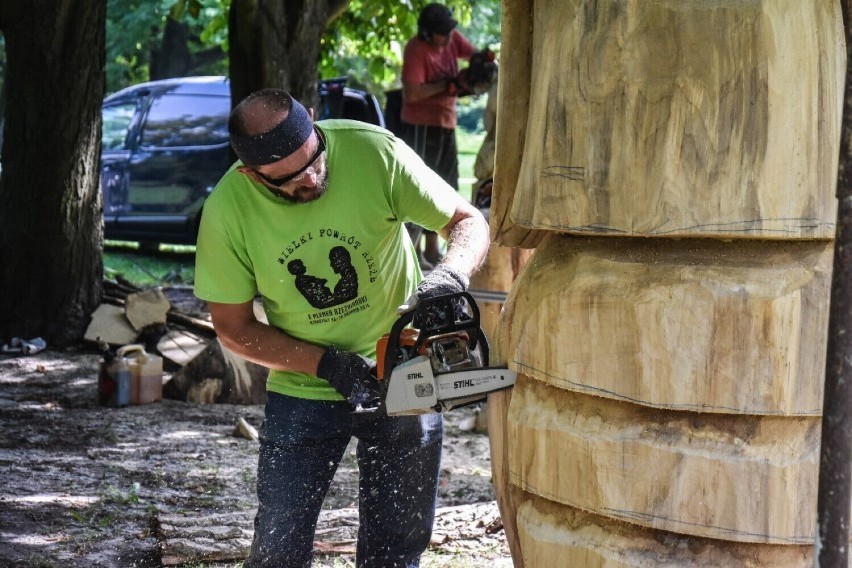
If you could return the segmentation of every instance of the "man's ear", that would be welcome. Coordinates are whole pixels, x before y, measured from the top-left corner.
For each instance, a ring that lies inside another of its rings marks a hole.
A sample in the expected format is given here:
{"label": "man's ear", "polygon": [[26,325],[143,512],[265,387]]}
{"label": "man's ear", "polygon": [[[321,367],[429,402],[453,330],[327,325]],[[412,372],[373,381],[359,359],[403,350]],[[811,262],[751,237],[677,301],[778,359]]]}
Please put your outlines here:
{"label": "man's ear", "polygon": [[314,110],[312,107],[308,107],[307,110],[308,113],[311,120],[313,121],[314,119]]}

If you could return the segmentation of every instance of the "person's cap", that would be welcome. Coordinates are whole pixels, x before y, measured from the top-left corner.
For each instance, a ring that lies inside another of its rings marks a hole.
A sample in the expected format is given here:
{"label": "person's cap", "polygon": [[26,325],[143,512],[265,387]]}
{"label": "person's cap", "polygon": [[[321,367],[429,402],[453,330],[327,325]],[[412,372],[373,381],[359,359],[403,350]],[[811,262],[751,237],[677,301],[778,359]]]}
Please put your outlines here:
{"label": "person's cap", "polygon": [[452,12],[449,8],[442,4],[436,3],[431,3],[424,7],[419,16],[418,25],[432,33],[436,33],[442,35],[447,35],[456,27],[458,23],[452,16]]}

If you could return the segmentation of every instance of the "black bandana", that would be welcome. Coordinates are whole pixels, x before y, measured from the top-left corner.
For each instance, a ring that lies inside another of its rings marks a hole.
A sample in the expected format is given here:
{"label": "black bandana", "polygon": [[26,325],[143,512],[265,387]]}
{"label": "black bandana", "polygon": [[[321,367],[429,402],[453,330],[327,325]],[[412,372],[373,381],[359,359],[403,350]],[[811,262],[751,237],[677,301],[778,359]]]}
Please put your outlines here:
{"label": "black bandana", "polygon": [[260,166],[276,162],[290,155],[300,148],[308,139],[313,129],[313,123],[307,111],[303,105],[288,95],[292,104],[291,109],[284,120],[267,132],[249,136],[244,136],[230,133],[230,142],[237,156],[246,166]]}

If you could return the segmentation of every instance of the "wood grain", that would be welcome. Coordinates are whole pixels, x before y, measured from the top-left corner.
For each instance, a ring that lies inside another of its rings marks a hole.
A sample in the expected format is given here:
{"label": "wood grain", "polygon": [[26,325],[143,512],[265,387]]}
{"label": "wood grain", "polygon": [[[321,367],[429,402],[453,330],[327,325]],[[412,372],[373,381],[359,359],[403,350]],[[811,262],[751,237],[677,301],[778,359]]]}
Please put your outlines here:
{"label": "wood grain", "polygon": [[652,409],[629,403],[561,390],[521,374],[514,389],[508,417],[509,484],[537,496],[619,520],[682,534],[745,542],[784,544],[812,544],[815,531],[820,422],[818,417],[768,417],[709,414]]}
{"label": "wood grain", "polygon": [[527,566],[565,566],[589,568],[679,568],[687,566],[697,568],[739,567],[808,568],[813,566],[813,547],[809,545],[775,545],[736,543],[680,535],[617,522],[581,510],[532,497],[520,506],[518,513],[519,530]]}
{"label": "wood grain", "polygon": [[669,236],[714,235],[723,238],[834,238],[836,210],[834,194],[845,61],[839,3],[829,2],[630,0],[548,0],[533,3],[507,2],[517,13],[529,8],[532,25],[527,27],[521,17],[504,22],[504,36],[528,45],[502,65],[495,186],[498,198],[492,211],[492,234],[506,247],[532,241],[532,235],[520,229],[601,235]]}
{"label": "wood grain", "polygon": [[[485,264],[470,278],[470,291],[474,292],[478,290],[494,292],[509,292],[513,283],[533,252],[527,249],[503,247],[493,243],[491,244]],[[488,339],[495,337],[503,302],[483,301],[477,301],[480,312],[480,324]]]}
{"label": "wood grain", "polygon": [[504,332],[504,351],[511,368],[561,388],[663,408],[741,414],[820,415],[822,406],[832,254],[832,242],[814,241],[782,242],[773,241],[724,243],[711,239],[617,239],[581,238],[552,234],[539,247],[516,282],[504,308],[503,319],[513,322]]}
{"label": "wood grain", "polygon": [[509,216],[525,151],[524,145],[526,136],[528,112],[532,94],[530,90],[532,48],[531,44],[533,7],[535,3],[531,0],[503,0],[502,10],[500,75],[498,89],[497,133],[495,144],[494,182],[490,222],[492,240],[507,246],[517,246],[525,248],[534,248],[543,235],[539,232],[520,227],[510,220]]}

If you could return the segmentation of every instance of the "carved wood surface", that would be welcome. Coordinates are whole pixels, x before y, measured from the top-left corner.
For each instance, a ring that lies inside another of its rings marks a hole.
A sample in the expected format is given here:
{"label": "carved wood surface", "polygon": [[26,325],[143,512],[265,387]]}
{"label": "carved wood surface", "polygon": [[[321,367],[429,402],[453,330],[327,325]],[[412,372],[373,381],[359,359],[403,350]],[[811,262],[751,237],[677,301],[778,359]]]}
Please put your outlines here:
{"label": "carved wood surface", "polygon": [[487,399],[488,413],[487,411],[490,452],[492,464],[492,482],[495,488],[496,499],[503,525],[515,568],[524,568],[521,552],[516,517],[517,507],[523,496],[521,491],[510,484],[509,465],[508,413],[512,397],[512,389],[489,394]]}
{"label": "carved wood surface", "polygon": [[[500,292],[508,293],[521,270],[533,252],[525,249],[503,247],[496,244],[491,244],[485,264],[470,278],[470,292],[476,296],[477,291]],[[495,336],[501,311],[503,306],[503,302],[489,301],[476,301],[480,311],[480,321],[481,327],[489,340]]]}
{"label": "carved wood surface", "polygon": [[744,542],[784,544],[809,544],[814,540],[819,452],[820,419],[816,417],[768,417],[709,414],[653,409],[629,403],[561,390],[520,374],[512,396],[508,419],[509,482],[528,493],[630,523],[691,535]]}
{"label": "carved wood surface", "polygon": [[527,566],[802,566],[811,565],[832,242],[836,212],[835,185],[846,51],[838,2],[799,2],[712,0],[505,0],[491,236],[499,244],[537,249],[512,291],[500,320],[498,353],[521,375],[503,415],[489,416],[495,484],[516,564]]}
{"label": "carved wood surface", "polygon": [[497,134],[495,144],[494,179],[490,223],[492,241],[508,246],[518,246],[526,248],[534,248],[544,235],[515,224],[509,217],[517,185],[522,160],[525,153],[525,139],[527,135],[527,119],[531,96],[530,90],[532,47],[530,40],[532,32],[532,8],[534,3],[530,0],[503,0],[502,7],[501,49],[501,67],[498,90]]}
{"label": "carved wood surface", "polygon": [[780,2],[776,0],[685,2],[678,0],[551,0],[532,3],[522,0],[504,1],[504,61],[501,76],[492,234],[504,246],[521,245],[535,238],[526,229],[601,235],[675,236],[710,235],[726,238],[833,238],[836,209],[834,192],[845,59],[839,10],[836,2]]}
{"label": "carved wood surface", "polygon": [[661,567],[678,568],[687,566],[696,568],[743,567],[809,568],[813,566],[813,545],[772,545],[728,542],[680,535],[617,522],[581,510],[532,498],[519,507],[518,518],[526,566],[574,566],[586,568],[657,568]]}
{"label": "carved wood surface", "polygon": [[504,332],[504,352],[511,368],[562,388],[659,407],[708,412],[757,414],[816,415],[821,414],[833,243],[820,241],[723,243],[713,240],[599,239],[551,235],[540,245],[513,288],[504,310],[504,320],[512,320],[513,326]]}

